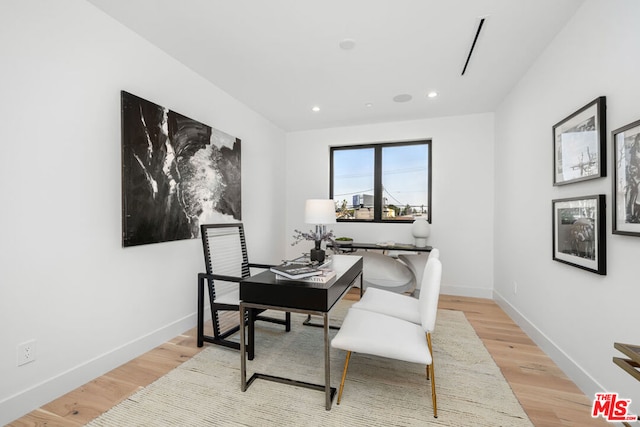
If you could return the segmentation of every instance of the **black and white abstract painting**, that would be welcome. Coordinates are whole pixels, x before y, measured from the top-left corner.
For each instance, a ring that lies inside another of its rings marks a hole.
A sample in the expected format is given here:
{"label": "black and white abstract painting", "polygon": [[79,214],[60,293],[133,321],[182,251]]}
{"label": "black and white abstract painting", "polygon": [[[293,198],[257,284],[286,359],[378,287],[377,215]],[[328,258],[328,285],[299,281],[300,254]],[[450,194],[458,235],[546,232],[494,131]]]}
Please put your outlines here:
{"label": "black and white abstract painting", "polygon": [[175,112],[122,90],[121,95],[122,121],[122,175],[123,247],[178,240],[199,238],[200,223],[236,222],[241,220],[241,152],[239,139]]}

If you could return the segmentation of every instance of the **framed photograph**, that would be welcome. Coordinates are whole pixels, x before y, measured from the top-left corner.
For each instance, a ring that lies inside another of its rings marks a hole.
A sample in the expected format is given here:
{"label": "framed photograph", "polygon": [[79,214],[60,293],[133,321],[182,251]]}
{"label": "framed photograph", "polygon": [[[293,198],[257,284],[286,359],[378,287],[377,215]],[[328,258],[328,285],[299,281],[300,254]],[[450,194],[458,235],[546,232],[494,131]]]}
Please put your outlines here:
{"label": "framed photograph", "polygon": [[605,211],[605,195],[598,195],[552,200],[553,222],[553,260],[577,267],[602,275],[606,275],[606,268],[605,221],[602,215]]}
{"label": "framed photograph", "polygon": [[614,165],[613,196],[613,234],[640,236],[640,119],[628,125],[613,131],[612,138]]}
{"label": "framed photograph", "polygon": [[553,185],[563,185],[606,176],[606,97],[601,96],[553,126],[554,168]]}

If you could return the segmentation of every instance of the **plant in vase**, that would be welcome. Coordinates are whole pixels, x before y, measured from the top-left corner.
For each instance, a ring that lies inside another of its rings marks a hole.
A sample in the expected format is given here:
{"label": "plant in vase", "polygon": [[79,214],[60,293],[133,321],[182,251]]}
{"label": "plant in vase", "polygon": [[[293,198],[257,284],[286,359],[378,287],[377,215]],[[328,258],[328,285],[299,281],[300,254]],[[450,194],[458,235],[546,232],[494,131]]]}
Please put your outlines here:
{"label": "plant in vase", "polygon": [[310,252],[310,259],[313,261],[323,262],[325,258],[325,251],[321,247],[322,241],[329,242],[335,246],[336,244],[335,238],[332,230],[326,232],[326,228],[323,224],[322,226],[318,226],[315,232],[311,230],[309,232],[305,232],[298,230],[294,230],[295,234],[293,235],[294,241],[291,245],[293,246],[305,240],[314,242],[314,248]]}

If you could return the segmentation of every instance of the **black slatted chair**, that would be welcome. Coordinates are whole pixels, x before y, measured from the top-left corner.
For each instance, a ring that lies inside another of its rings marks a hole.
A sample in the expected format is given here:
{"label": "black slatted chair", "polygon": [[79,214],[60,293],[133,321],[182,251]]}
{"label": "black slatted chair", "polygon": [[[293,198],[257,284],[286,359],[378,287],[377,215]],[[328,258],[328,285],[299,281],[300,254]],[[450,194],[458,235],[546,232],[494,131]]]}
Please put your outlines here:
{"label": "black slatted chair", "polygon": [[[198,347],[202,347],[205,341],[211,343],[236,349],[240,349],[240,343],[227,339],[239,330],[239,324],[233,323],[222,331],[219,312],[226,311],[239,311],[239,282],[251,275],[250,268],[268,268],[272,265],[249,263],[243,225],[242,223],[226,223],[222,224],[201,224],[201,234],[203,245],[206,273],[198,273],[198,322],[197,343]],[[205,335],[203,326],[204,296],[205,282],[208,290],[213,326],[213,336]],[[290,313],[286,312],[284,319],[273,318],[261,315],[257,315],[255,319],[285,325],[286,331],[290,331]],[[245,322],[249,321],[245,315]]]}

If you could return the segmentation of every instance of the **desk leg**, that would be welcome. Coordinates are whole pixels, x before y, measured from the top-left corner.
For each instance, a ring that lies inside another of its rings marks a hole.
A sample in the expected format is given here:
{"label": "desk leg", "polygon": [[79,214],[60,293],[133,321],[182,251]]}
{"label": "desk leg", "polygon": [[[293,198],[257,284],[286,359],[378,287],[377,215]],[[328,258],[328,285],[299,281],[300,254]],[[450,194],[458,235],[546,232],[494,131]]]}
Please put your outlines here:
{"label": "desk leg", "polygon": [[326,406],[326,410],[331,410],[332,401],[330,381],[330,354],[329,331],[329,322],[328,313],[323,313],[324,327],[324,344],[325,374],[325,390]]}
{"label": "desk leg", "polygon": [[248,360],[254,360],[255,350],[255,329],[256,313],[256,309],[252,308],[248,308],[248,313]]}
{"label": "desk leg", "polygon": [[239,306],[240,326],[240,345],[241,367],[241,391],[245,392],[247,388],[246,377],[246,359],[245,336],[245,311],[244,307],[241,302]]}

